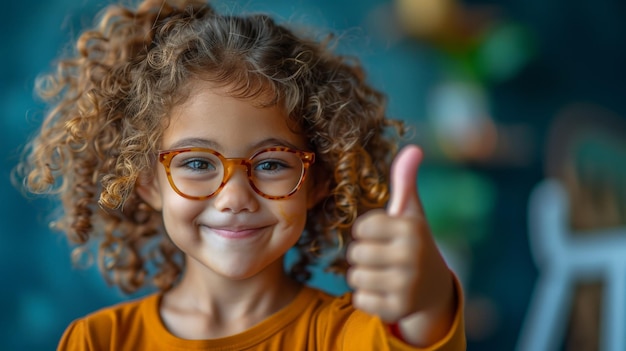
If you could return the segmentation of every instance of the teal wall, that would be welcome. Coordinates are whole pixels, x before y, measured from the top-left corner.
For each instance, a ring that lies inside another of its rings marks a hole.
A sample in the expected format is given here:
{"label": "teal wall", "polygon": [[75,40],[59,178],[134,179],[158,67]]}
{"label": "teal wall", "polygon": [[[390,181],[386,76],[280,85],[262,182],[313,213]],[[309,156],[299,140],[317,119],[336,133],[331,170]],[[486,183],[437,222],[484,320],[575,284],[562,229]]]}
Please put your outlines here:
{"label": "teal wall", "polygon": [[[529,254],[526,223],[526,209],[528,196],[534,185],[543,177],[544,147],[547,128],[557,112],[565,105],[576,102],[592,102],[603,106],[622,116],[626,115],[626,55],[624,41],[626,37],[626,6],[623,1],[547,0],[514,0],[483,2],[474,0],[465,3],[474,6],[486,4],[497,6],[506,18],[522,25],[533,34],[535,58],[513,78],[484,85],[494,120],[502,125],[521,125],[530,132],[522,147],[529,150],[523,165],[488,163],[457,163],[442,156],[427,159],[420,180],[427,212],[443,231],[462,224],[473,237],[465,238],[458,231],[440,240],[450,245],[455,266],[465,273],[464,285],[469,299],[479,298],[488,301],[499,322],[483,335],[473,334],[469,341],[470,350],[510,350],[515,345],[537,273]],[[55,205],[45,199],[26,199],[10,182],[10,172],[18,160],[21,147],[41,116],[43,107],[33,94],[34,78],[47,69],[66,44],[103,5],[103,1],[31,0],[27,1],[4,1],[0,32],[4,41],[0,47],[0,148],[4,155],[0,159],[0,294],[0,350],[52,350],[66,326],[75,318],[124,298],[117,290],[106,286],[95,269],[81,270],[71,266],[68,246],[61,234],[49,232],[46,222]],[[389,95],[389,113],[417,126],[427,124],[428,97],[433,86],[445,76],[448,58],[428,45],[406,38],[394,38],[383,31],[377,17],[390,6],[387,0],[348,1],[278,0],[240,1],[250,10],[261,9],[289,20],[346,34],[340,49],[360,57],[369,71],[371,82]],[[320,275],[313,283],[330,291],[341,291],[346,288],[341,281]],[[429,140],[429,130],[418,129],[416,142]],[[442,199],[479,206],[452,207]],[[469,212],[469,223],[459,214]]]}

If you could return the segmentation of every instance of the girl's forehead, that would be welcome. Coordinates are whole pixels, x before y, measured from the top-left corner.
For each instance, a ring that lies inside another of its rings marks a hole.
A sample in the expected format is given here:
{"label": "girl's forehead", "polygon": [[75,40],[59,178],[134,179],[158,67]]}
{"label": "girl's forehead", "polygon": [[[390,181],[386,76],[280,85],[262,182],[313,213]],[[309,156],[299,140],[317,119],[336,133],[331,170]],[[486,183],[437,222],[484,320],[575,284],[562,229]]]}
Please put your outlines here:
{"label": "girl's forehead", "polygon": [[178,90],[182,92],[183,98],[183,103],[187,102],[193,95],[204,90],[211,90],[214,94],[226,97],[232,97],[249,101],[260,106],[264,106],[281,105],[279,95],[281,95],[277,88],[270,81],[254,75],[237,74],[236,72],[232,72],[232,77],[239,77],[228,80],[224,80],[218,76],[215,76],[209,72],[203,72],[191,78]]}
{"label": "girl's forehead", "polygon": [[163,148],[194,146],[201,145],[181,145],[182,141],[191,141],[198,142],[205,140],[214,145],[218,145],[226,149],[245,149],[254,145],[262,144],[264,140],[283,140],[285,144],[296,146],[301,149],[307,144],[293,121],[282,106],[278,104],[266,106],[265,101],[254,98],[241,98],[233,96],[228,86],[218,86],[210,82],[199,82],[192,85],[186,101],[174,107],[169,114],[167,124],[163,133],[162,144]]}
{"label": "girl's forehead", "polygon": [[[264,85],[260,83],[256,84],[235,81],[227,82],[215,82],[209,79],[205,80],[197,78],[193,78],[178,89],[178,94],[179,98],[170,107],[170,116],[175,115],[177,111],[183,111],[190,108],[206,100],[207,95],[215,96],[218,100],[223,99],[235,99],[247,104],[260,108],[271,108],[280,109],[285,111],[285,115],[289,115],[285,102],[280,96],[286,94],[281,94],[272,86],[268,82]],[[294,123],[293,127],[297,129],[297,122],[293,120],[289,123]]]}

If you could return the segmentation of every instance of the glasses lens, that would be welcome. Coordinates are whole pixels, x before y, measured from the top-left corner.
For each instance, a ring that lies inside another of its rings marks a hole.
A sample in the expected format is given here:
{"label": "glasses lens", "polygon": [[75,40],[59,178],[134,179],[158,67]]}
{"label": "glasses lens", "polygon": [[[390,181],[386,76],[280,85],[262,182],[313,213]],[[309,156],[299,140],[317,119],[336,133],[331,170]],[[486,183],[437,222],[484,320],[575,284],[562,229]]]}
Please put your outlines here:
{"label": "glasses lens", "polygon": [[266,195],[273,196],[284,196],[289,194],[296,189],[301,180],[303,172],[303,164],[301,159],[296,153],[285,151],[265,151],[255,156],[251,161],[251,165],[252,181],[258,190]]}
{"label": "glasses lens", "polygon": [[178,154],[172,158],[170,165],[170,171],[173,182],[179,191],[189,196],[200,197],[211,195],[218,189],[224,177],[224,168],[219,158],[212,153],[200,151],[190,151]]}

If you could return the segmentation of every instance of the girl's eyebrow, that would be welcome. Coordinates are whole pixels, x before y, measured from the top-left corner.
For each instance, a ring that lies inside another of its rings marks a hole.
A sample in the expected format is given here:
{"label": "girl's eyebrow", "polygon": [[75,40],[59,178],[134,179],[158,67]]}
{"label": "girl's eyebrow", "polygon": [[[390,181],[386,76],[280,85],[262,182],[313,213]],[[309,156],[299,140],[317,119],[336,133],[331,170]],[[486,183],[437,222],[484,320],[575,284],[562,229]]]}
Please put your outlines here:
{"label": "girl's eyebrow", "polygon": [[281,146],[285,146],[292,149],[298,150],[302,149],[301,148],[286,140],[281,138],[268,138],[256,143],[251,146],[251,149],[255,150],[264,147]]}
{"label": "girl's eyebrow", "polygon": [[177,141],[170,145],[167,149],[173,149],[187,147],[202,147],[214,149],[219,149],[219,143],[212,140],[201,138],[185,138]]}
{"label": "girl's eyebrow", "polygon": [[[187,138],[181,139],[175,142],[168,147],[168,149],[174,149],[188,147],[201,147],[213,149],[217,151],[221,151],[221,145],[213,140],[201,138],[197,138]],[[285,146],[293,149],[300,150],[301,148],[286,140],[281,138],[267,138],[255,143],[250,146],[250,149],[255,150],[265,147],[280,146]]]}

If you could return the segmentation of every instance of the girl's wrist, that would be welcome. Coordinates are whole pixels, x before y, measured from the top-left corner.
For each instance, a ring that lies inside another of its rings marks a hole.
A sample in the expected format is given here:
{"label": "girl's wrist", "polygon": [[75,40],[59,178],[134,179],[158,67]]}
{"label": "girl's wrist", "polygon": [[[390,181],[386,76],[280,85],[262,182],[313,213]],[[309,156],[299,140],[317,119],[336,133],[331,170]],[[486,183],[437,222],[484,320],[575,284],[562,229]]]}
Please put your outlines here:
{"label": "girl's wrist", "polygon": [[406,341],[403,336],[399,325],[396,321],[395,323],[389,324],[387,324],[387,327],[390,334],[394,337],[406,343]]}

